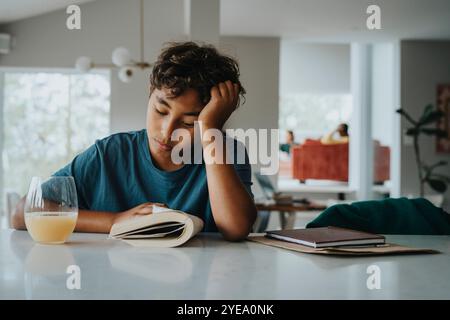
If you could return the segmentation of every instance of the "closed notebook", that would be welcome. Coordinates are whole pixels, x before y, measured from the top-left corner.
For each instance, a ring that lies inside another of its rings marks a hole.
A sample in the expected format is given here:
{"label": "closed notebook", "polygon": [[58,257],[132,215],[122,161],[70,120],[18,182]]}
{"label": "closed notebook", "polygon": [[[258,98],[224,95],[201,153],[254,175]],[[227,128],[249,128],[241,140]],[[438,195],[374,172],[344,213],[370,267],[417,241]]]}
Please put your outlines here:
{"label": "closed notebook", "polygon": [[268,231],[265,236],[285,241],[296,243],[315,248],[346,246],[355,246],[385,244],[385,237],[383,236],[365,232],[330,226],[328,227],[301,229],[286,230]]}

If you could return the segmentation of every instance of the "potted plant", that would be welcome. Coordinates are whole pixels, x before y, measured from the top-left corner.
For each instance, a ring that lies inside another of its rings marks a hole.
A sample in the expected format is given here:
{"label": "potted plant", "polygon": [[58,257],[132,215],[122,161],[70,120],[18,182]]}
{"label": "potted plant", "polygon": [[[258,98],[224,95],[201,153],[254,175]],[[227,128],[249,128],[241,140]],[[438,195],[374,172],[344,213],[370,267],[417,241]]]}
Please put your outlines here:
{"label": "potted plant", "polygon": [[447,189],[447,186],[450,182],[450,177],[439,173],[435,173],[435,170],[439,167],[447,165],[447,161],[439,161],[431,165],[426,164],[422,159],[420,151],[419,137],[423,134],[430,136],[434,136],[443,137],[447,135],[445,131],[434,127],[430,127],[430,125],[435,124],[445,114],[441,111],[436,109],[430,104],[425,107],[422,114],[418,120],[413,119],[405,110],[401,109],[395,110],[408,121],[411,126],[407,129],[406,134],[412,136],[420,186],[420,196],[424,198],[424,193],[425,185],[427,184],[434,190],[440,193],[444,193]]}

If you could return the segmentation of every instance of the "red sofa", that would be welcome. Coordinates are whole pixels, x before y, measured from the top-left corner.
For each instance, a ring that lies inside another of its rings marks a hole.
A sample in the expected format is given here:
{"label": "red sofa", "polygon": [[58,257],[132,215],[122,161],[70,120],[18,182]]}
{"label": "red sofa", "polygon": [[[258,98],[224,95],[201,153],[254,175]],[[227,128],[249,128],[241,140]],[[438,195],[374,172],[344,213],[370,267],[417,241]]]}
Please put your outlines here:
{"label": "red sofa", "polygon": [[[325,145],[317,140],[306,140],[304,144],[292,147],[291,151],[292,171],[292,177],[301,181],[308,179],[334,180],[339,181],[348,181],[349,163],[349,148],[348,143],[340,144]],[[374,170],[374,183],[381,183],[389,179],[390,169],[390,148],[386,146],[381,146],[376,140],[374,144],[375,149]]]}

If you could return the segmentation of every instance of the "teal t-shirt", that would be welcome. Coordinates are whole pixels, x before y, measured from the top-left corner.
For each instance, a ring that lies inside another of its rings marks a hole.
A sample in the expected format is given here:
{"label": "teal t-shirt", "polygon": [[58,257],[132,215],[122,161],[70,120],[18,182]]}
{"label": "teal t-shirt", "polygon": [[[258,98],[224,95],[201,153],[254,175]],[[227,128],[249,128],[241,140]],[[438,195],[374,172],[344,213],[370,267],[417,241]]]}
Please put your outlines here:
{"label": "teal t-shirt", "polygon": [[[75,157],[72,162],[52,175],[57,176],[73,176],[76,184],[79,208],[88,210],[118,212],[127,210],[145,202],[154,202],[165,203],[171,208],[180,210],[201,217],[205,223],[203,231],[217,231],[210,207],[205,164],[186,164],[179,169],[169,172],[158,169],[153,162],[148,143],[147,130],[142,130],[115,134],[97,141],[85,151]],[[249,193],[253,197],[251,190],[251,167],[246,153],[244,164],[234,164],[234,168]]]}

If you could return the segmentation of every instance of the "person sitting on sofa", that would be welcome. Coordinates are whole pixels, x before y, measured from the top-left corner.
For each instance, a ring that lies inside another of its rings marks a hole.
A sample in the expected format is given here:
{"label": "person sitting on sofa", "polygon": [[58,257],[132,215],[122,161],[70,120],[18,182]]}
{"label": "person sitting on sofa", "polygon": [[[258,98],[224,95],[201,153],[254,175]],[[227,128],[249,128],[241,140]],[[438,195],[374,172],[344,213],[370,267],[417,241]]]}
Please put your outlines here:
{"label": "person sitting on sofa", "polygon": [[[336,129],[322,137],[321,139],[321,143],[324,144],[336,144],[347,143],[349,142],[348,125],[345,123],[341,123]],[[337,132],[339,134],[339,138],[334,138],[334,136]]]}
{"label": "person sitting on sofa", "polygon": [[294,134],[292,130],[287,130],[286,133],[286,143],[280,144],[280,151],[286,152],[289,156],[290,154],[290,150],[292,146],[296,145],[295,140]]}

